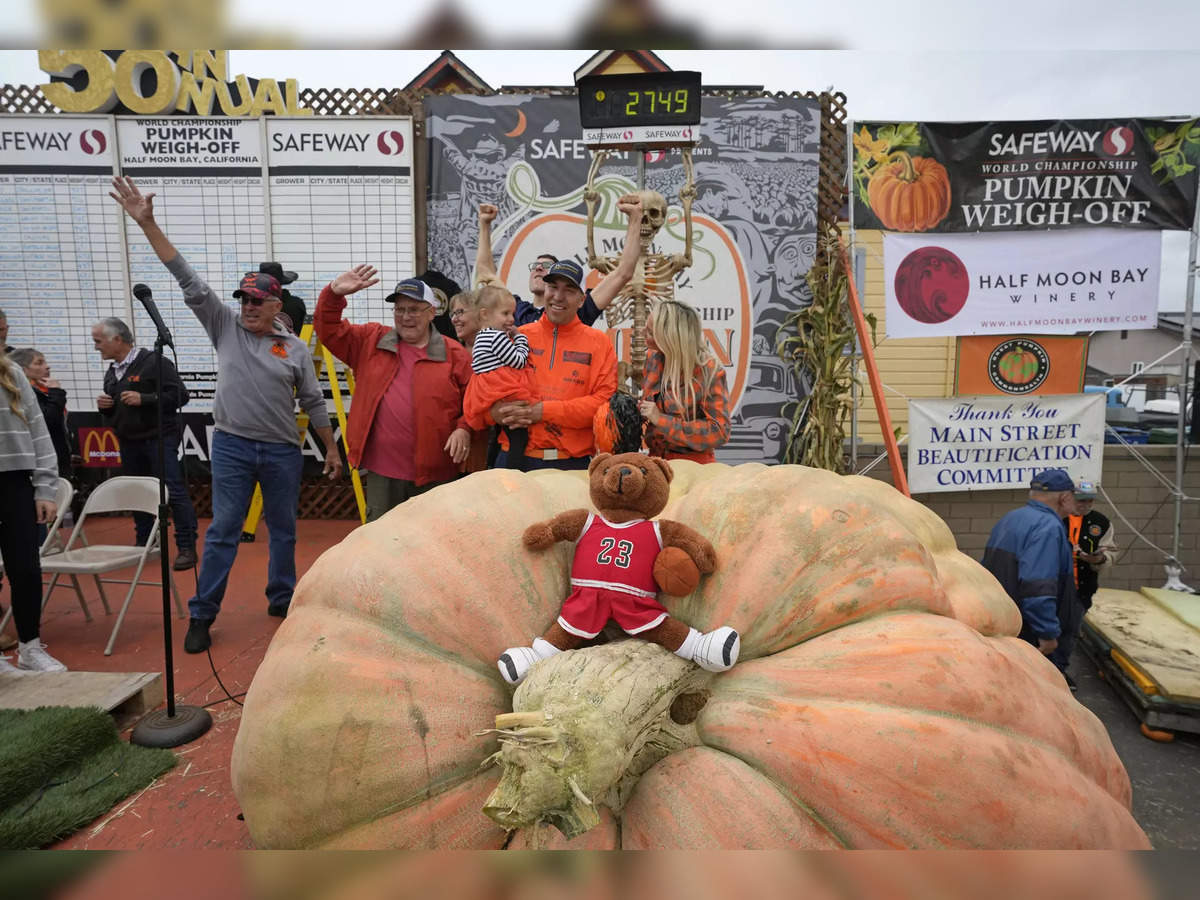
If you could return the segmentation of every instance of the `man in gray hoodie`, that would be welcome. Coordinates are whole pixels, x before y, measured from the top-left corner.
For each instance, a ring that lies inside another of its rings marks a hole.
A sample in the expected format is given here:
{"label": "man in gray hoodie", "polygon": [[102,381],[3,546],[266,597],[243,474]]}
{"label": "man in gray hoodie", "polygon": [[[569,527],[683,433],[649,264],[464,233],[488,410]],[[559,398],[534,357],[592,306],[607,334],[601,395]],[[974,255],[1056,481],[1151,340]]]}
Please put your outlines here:
{"label": "man in gray hoodie", "polygon": [[257,482],[262,487],[264,516],[270,534],[267,594],[269,615],[286,616],[295,584],[295,535],[302,460],[295,410],[297,396],[325,449],[324,473],[333,481],[341,475],[341,466],[323,396],[306,345],[274,320],[282,307],[280,283],[268,273],[248,272],[233,295],[241,301],[241,314],[226,306],[177,251],[154,220],[153,193],[143,195],[129,177],[115,177],[111,195],[143,231],[160,260],[180,283],[185,301],[202,324],[217,352],[218,378],[213,407],[215,427],[210,454],[212,478],[213,520],[206,532],[196,595],[189,600],[190,622],[183,649],[191,654],[205,651],[211,644],[209,629],[217,615],[238,547],[243,520]]}

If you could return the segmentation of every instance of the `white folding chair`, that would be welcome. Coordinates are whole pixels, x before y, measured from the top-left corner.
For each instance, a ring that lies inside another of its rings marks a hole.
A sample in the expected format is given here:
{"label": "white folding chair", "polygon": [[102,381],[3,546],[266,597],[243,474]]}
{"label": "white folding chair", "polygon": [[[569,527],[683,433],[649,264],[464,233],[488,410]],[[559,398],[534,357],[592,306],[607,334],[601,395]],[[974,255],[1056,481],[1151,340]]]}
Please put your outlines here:
{"label": "white folding chair", "polygon": [[[129,588],[104,653],[110,656],[137,584],[162,587],[160,581],[145,581],[140,578],[146,562],[158,558],[160,546],[157,516],[159,496],[158,480],[148,476],[117,476],[102,482],[89,496],[64,550],[42,559],[42,571],[58,575],[93,575],[106,611],[110,611],[102,583],[128,584]],[[155,516],[146,544],[88,544],[83,537],[83,528],[90,515],[123,511],[141,512]],[[102,574],[135,565],[136,569],[132,580],[101,578]],[[169,583],[179,618],[184,618],[184,611],[173,576],[169,574]],[[44,605],[55,585],[53,580],[45,593]]]}
{"label": "white folding chair", "polygon": [[[63,546],[60,533],[64,517],[69,509],[74,492],[74,488],[68,479],[60,476],[56,480],[56,499],[57,510],[54,520],[49,524],[47,535],[39,549],[39,556],[43,558],[61,550]],[[91,621],[91,616],[76,579],[74,583],[76,592],[87,621]],[[5,627],[12,615],[11,606],[0,621],[0,630]],[[0,573],[3,573],[3,565],[0,561]]]}

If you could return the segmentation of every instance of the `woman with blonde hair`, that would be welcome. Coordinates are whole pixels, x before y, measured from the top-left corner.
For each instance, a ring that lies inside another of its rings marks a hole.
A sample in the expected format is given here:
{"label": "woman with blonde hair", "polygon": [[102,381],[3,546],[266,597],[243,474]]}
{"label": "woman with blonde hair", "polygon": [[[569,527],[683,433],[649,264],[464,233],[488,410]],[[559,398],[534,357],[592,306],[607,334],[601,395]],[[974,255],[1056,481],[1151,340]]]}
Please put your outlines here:
{"label": "woman with blonde hair", "polygon": [[19,639],[18,667],[14,669],[6,660],[0,660],[0,676],[17,674],[18,670],[61,671],[66,667],[47,653],[40,639],[41,592],[42,588],[37,525],[54,521],[57,471],[55,451],[35,394],[20,366],[10,361],[4,349],[0,346],[0,553],[11,588],[13,612]]}
{"label": "woman with blonde hair", "polygon": [[703,463],[715,461],[715,450],[728,440],[729,426],[728,398],[724,369],[705,345],[698,315],[688,304],[676,301],[662,301],[653,308],[646,327],[647,352],[639,411],[646,422],[645,440],[651,454],[668,459],[689,459]]}

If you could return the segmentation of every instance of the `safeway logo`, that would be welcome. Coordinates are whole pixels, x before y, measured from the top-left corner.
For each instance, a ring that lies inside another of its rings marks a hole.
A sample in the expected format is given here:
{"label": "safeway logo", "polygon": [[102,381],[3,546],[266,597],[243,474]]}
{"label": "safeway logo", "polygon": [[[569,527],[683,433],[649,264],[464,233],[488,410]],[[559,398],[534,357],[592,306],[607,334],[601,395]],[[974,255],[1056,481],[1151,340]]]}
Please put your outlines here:
{"label": "safeway logo", "polygon": [[1119,156],[1127,154],[1133,149],[1134,139],[1132,130],[1125,126],[1117,126],[1105,133],[1102,145],[1105,153],[1110,156]]}
{"label": "safeway logo", "polygon": [[377,146],[380,152],[385,155],[398,155],[402,153],[404,146],[404,137],[399,131],[393,130],[381,132],[377,138]]}
{"label": "safeway logo", "polygon": [[82,150],[89,155],[96,155],[104,153],[107,147],[107,141],[106,137],[102,131],[95,129],[82,131],[79,136],[80,144]]}

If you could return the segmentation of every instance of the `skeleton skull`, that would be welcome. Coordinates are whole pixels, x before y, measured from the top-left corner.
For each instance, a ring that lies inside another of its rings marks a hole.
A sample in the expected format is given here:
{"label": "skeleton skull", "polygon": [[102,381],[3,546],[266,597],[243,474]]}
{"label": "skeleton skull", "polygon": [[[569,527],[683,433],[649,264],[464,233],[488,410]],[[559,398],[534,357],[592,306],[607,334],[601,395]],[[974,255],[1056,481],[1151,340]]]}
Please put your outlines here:
{"label": "skeleton skull", "polygon": [[648,190],[644,190],[637,192],[643,206],[643,217],[640,234],[643,244],[651,241],[664,224],[667,212],[667,205],[664,197],[659,192]]}

